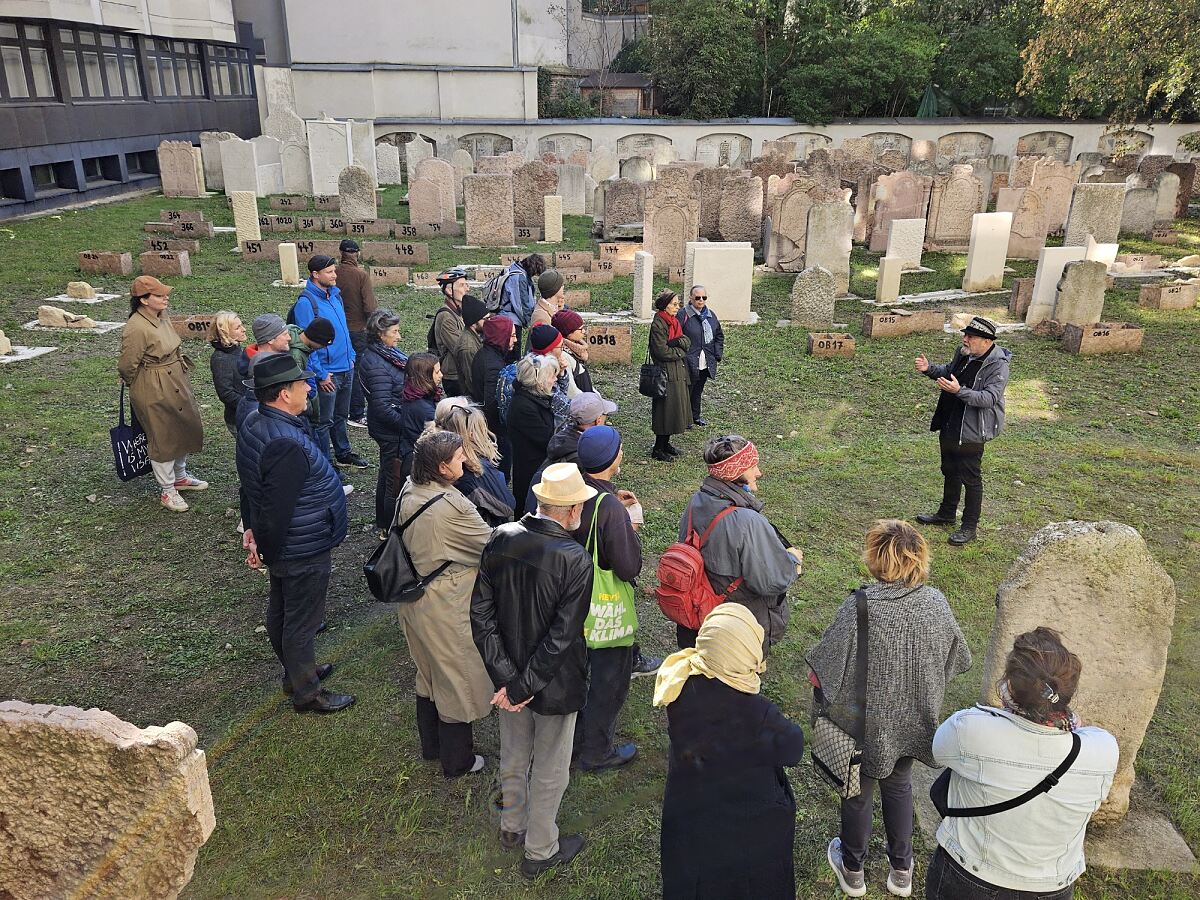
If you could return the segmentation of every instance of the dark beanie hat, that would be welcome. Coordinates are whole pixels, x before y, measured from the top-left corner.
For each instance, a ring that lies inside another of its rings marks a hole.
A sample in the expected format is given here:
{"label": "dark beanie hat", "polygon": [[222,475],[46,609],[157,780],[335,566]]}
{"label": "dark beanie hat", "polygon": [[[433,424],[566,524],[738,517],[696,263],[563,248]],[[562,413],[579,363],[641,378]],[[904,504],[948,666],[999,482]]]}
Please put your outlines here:
{"label": "dark beanie hat", "polygon": [[504,352],[508,351],[509,345],[515,326],[512,320],[503,315],[499,315],[489,318],[483,325],[483,341]]}
{"label": "dark beanie hat", "polygon": [[562,343],[562,336],[558,330],[550,325],[543,324],[534,327],[530,333],[530,347],[533,352],[544,355],[553,351]]}
{"label": "dark beanie hat", "polygon": [[554,314],[551,320],[551,325],[555,328],[565,337],[578,330],[583,327],[583,319],[581,315],[573,310],[568,309],[564,309]]}
{"label": "dark beanie hat", "polygon": [[548,298],[554,296],[563,287],[564,279],[562,275],[556,270],[550,269],[541,274],[538,279],[538,288],[542,298]]}
{"label": "dark beanie hat", "polygon": [[327,346],[333,342],[335,337],[334,325],[329,319],[322,317],[316,317],[304,328],[303,333],[313,342]]}
{"label": "dark beanie hat", "polygon": [[335,266],[338,261],[327,255],[319,254],[310,258],[308,262],[308,269],[310,273],[322,270],[331,266]]}
{"label": "dark beanie hat", "polygon": [[579,467],[585,472],[590,474],[601,472],[609,467],[616,459],[622,443],[618,430],[606,424],[589,428],[581,434],[578,442],[577,453]]}
{"label": "dark beanie hat", "polygon": [[461,313],[465,326],[469,328],[484,318],[487,313],[486,308],[481,300],[472,295],[465,295],[462,300],[461,307]]}

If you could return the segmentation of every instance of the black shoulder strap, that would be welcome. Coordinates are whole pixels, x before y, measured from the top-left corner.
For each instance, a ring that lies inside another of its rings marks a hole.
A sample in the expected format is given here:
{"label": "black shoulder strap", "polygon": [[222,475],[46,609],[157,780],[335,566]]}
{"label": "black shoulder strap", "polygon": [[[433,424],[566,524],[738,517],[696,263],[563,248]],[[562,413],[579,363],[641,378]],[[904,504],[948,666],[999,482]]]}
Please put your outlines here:
{"label": "black shoulder strap", "polygon": [[424,586],[428,585],[447,569],[452,561],[447,560],[433,571],[425,576],[421,576],[412,559],[403,540],[403,531],[432,505],[445,497],[445,492],[438,494],[427,501],[411,516],[397,528],[397,538],[406,562],[416,579]]}
{"label": "black shoulder strap", "polygon": [[978,817],[992,815],[1011,810],[1024,804],[1054,787],[1075,761],[1081,749],[1081,739],[1077,733],[1072,732],[1072,749],[1057,768],[1032,788],[1018,796],[1002,802],[986,806],[963,808],[948,807],[945,812],[945,816],[966,817]]}
{"label": "black shoulder strap", "polygon": [[859,588],[855,593],[857,617],[856,664],[856,673],[855,696],[856,707],[862,712],[861,720],[863,733],[857,736],[859,740],[865,742],[866,736],[866,703],[868,631],[867,626],[867,597],[865,589]]}
{"label": "black shoulder strap", "polygon": [[310,294],[306,293],[305,295],[308,297],[310,304],[312,308],[314,319],[319,317],[319,312],[317,303],[314,297]]}

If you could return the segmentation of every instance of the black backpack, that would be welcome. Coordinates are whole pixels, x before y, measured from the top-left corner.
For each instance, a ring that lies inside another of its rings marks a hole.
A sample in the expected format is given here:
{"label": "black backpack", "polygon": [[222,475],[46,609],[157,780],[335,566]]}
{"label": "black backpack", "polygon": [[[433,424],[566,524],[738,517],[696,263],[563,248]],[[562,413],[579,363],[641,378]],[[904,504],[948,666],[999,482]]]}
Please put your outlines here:
{"label": "black backpack", "polygon": [[[442,352],[437,345],[435,333],[437,317],[444,312],[452,312],[449,308],[443,305],[431,316],[426,316],[433,320],[427,334],[427,345],[428,351],[440,357]],[[455,348],[448,348],[452,350]]]}
{"label": "black backpack", "polygon": [[295,318],[295,308],[302,298],[307,297],[312,309],[314,319],[320,316],[316,302],[311,295],[301,295],[293,304],[289,309],[285,319],[287,325],[294,325],[298,324]]}

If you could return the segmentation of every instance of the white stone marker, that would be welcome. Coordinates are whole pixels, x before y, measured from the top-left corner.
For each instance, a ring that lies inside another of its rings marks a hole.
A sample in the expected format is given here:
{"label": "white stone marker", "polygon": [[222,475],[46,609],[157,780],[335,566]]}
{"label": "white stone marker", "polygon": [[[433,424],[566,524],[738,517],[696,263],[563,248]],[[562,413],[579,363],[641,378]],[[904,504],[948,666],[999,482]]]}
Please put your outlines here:
{"label": "white stone marker", "polygon": [[686,256],[684,290],[679,300],[686,304],[693,285],[700,284],[706,288],[710,306],[721,322],[745,322],[750,319],[754,258],[753,244],[749,242],[687,242],[685,252]]}
{"label": "white stone marker", "polygon": [[915,219],[892,219],[885,252],[885,257],[897,257],[901,259],[905,270],[921,269],[922,253],[926,227],[926,218]]}
{"label": "white stone marker", "polygon": [[556,195],[544,196],[544,223],[543,238],[545,242],[556,243],[563,241],[563,197]]}
{"label": "white stone marker", "polygon": [[281,272],[281,279],[285,285],[299,286],[304,283],[300,280],[298,261],[297,244],[290,242],[278,244],[278,249]]}
{"label": "white stone marker", "polygon": [[654,267],[654,255],[646,251],[637,251],[634,255],[633,294],[633,311],[638,318],[649,319],[654,315],[653,301],[654,297],[653,281]]}
{"label": "white stone marker", "polygon": [[1025,320],[1026,325],[1031,327],[1052,317],[1057,296],[1058,285],[1065,267],[1068,263],[1083,260],[1086,255],[1086,246],[1044,247],[1040,254],[1034,281],[1033,294]]}
{"label": "white stone marker", "polygon": [[231,200],[235,223],[236,236],[239,248],[244,241],[256,241],[261,240],[261,232],[255,191],[232,191]]}
{"label": "white stone marker", "polygon": [[972,218],[967,262],[962,289],[969,292],[997,290],[1002,287],[1005,264],[1013,216],[1012,212],[996,212],[992,213],[977,213]]}
{"label": "white stone marker", "polygon": [[[884,256],[879,259],[876,295],[876,303],[887,303],[894,302],[899,296],[900,279],[901,273],[905,265],[905,261],[902,257]],[[896,222],[905,220],[893,220],[893,234]]]}

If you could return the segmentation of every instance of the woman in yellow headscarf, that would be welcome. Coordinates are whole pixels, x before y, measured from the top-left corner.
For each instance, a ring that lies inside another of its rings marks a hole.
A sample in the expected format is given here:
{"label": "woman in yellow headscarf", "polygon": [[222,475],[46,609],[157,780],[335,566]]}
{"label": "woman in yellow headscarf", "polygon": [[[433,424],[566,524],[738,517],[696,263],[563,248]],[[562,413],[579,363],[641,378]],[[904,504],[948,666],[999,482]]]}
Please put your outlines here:
{"label": "woman in yellow headscarf", "polygon": [[657,676],[653,705],[667,707],[670,754],[662,817],[661,858],[664,900],[795,900],[793,858],[795,801],[783,767],[801,763],[805,741],[800,726],[788,720],[775,705],[759,694],[761,673],[765,671],[762,629],[751,612],[742,604],[726,603],[715,607],[702,624],[694,646],[667,657]]}

